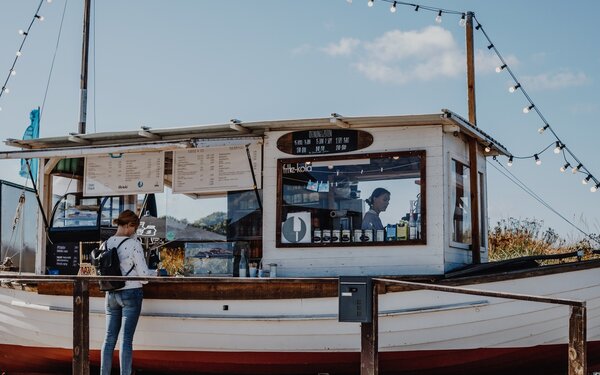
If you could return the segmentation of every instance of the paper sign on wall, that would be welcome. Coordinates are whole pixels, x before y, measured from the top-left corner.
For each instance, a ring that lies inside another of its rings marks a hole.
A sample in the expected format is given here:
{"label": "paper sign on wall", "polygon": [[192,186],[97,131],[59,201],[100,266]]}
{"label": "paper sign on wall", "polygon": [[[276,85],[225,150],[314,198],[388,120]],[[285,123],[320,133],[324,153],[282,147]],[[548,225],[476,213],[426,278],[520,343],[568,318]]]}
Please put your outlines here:
{"label": "paper sign on wall", "polygon": [[[254,183],[245,145],[229,145],[231,146],[207,147],[173,151],[173,182],[172,189],[174,193],[194,193],[221,192],[253,189]],[[261,169],[262,159],[261,146],[258,142],[248,145],[253,168],[256,178],[257,187],[261,189]]]}
{"label": "paper sign on wall", "polygon": [[91,196],[164,192],[164,152],[145,152],[143,153],[125,153],[118,156],[108,155],[98,155],[85,157],[84,186],[84,196]]}

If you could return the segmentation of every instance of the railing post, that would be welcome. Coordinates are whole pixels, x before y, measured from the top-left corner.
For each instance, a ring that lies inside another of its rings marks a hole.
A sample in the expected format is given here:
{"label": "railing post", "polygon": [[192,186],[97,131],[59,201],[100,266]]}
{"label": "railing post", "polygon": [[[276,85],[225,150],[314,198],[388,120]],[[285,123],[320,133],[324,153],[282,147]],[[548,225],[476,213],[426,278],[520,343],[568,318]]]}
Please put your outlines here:
{"label": "railing post", "polygon": [[372,323],[361,323],[361,370],[360,375],[378,375],[378,291],[378,282],[373,281],[371,285],[372,291]]}
{"label": "railing post", "polygon": [[89,375],[89,306],[89,281],[83,278],[79,278],[73,282],[73,354],[72,371],[73,375]]}
{"label": "railing post", "polygon": [[569,335],[568,358],[568,375],[587,375],[587,356],[586,333],[586,309],[585,304],[582,306],[571,306],[571,310],[569,322]]}

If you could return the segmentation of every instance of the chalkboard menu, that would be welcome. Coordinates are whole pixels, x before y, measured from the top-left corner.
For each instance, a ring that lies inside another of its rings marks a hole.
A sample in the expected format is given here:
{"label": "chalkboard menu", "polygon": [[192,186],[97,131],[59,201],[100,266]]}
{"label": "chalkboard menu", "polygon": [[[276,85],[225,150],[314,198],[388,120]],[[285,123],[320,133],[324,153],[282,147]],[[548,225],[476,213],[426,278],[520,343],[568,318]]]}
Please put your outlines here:
{"label": "chalkboard menu", "polygon": [[48,248],[46,259],[46,266],[49,273],[68,274],[77,274],[79,268],[80,242],[61,242],[50,245]]}
{"label": "chalkboard menu", "polygon": [[370,146],[373,142],[373,136],[365,131],[350,129],[313,129],[315,130],[298,131],[289,133],[279,138],[277,144],[278,149],[286,153],[296,155],[317,155],[350,152]]}

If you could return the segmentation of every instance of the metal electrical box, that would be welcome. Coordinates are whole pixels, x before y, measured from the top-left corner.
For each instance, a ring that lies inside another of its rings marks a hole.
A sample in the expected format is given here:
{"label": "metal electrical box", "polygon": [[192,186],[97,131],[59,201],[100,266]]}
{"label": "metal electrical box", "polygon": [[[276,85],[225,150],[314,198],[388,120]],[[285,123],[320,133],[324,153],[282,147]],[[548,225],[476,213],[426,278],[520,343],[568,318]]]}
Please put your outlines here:
{"label": "metal electrical box", "polygon": [[338,322],[351,322],[372,323],[372,282],[370,277],[354,276],[340,276],[338,290],[339,305]]}

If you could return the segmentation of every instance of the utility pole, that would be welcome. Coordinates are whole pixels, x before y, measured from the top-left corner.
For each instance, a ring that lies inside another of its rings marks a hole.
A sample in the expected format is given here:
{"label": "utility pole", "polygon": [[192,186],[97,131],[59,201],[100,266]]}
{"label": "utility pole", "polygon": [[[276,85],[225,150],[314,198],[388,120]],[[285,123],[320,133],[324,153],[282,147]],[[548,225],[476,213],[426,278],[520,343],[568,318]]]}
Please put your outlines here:
{"label": "utility pole", "polygon": [[[470,180],[470,196],[472,245],[471,243],[472,259],[473,264],[481,263],[481,257],[480,253],[482,232],[480,233],[481,228],[480,224],[479,193],[479,178],[477,158],[478,152],[478,142],[472,136],[469,140],[469,158]],[[469,122],[476,127],[476,115],[475,82],[474,50],[473,33],[473,12],[466,13],[466,48],[467,70],[468,106]]]}
{"label": "utility pole", "polygon": [[87,103],[87,92],[88,70],[89,33],[90,25],[90,4],[91,0],[84,0],[84,16],[83,29],[82,52],[81,74],[80,79],[80,117],[78,129],[78,134],[86,134]]}

